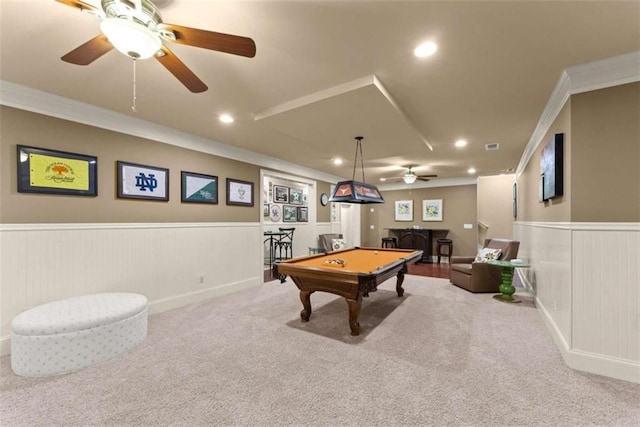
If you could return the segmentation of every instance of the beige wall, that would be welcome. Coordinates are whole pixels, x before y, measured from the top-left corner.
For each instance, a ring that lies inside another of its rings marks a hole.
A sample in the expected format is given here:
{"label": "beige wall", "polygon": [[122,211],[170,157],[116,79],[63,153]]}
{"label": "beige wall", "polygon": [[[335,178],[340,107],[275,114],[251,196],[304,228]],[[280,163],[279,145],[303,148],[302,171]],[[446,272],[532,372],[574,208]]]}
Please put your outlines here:
{"label": "beige wall", "polygon": [[572,136],[571,159],[571,175],[574,185],[570,187],[571,205],[571,220],[575,222],[640,222],[640,83],[634,83],[573,95],[571,99],[571,130]]}
{"label": "beige wall", "polygon": [[515,181],[515,176],[511,174],[507,175],[503,175],[483,177],[478,177],[477,190],[477,215],[478,221],[488,225],[488,229],[478,225],[478,244],[483,245],[485,238],[512,238],[513,232],[513,185]]}
{"label": "beige wall", "polygon": [[[0,158],[3,166],[0,170],[0,223],[101,223],[124,222],[256,222],[260,220],[261,210],[259,206],[259,167],[248,164],[106,130],[3,106],[0,110]],[[18,144],[98,156],[98,197],[84,197],[61,195],[49,195],[17,192],[17,158],[16,148]],[[166,202],[123,199],[116,198],[116,160],[166,168],[170,168],[170,200]],[[181,203],[180,174],[181,170],[218,176],[219,203],[215,205]],[[254,207],[226,206],[226,181],[227,177],[254,182]]]}
{"label": "beige wall", "polygon": [[[442,232],[433,233],[435,238],[447,236],[454,241],[454,254],[472,255],[476,253],[476,214],[477,208],[476,185],[458,186],[389,191],[382,192],[385,204],[368,204],[362,206],[361,216],[362,246],[380,246],[381,238],[390,234],[385,228],[406,228],[416,225],[424,228],[441,229],[449,229],[448,233]],[[422,221],[422,200],[443,199],[443,222]],[[394,216],[395,200],[413,200],[414,208],[414,222],[396,222]],[[464,229],[464,223],[472,224],[473,229]],[[372,224],[375,229],[370,229]]]}
{"label": "beige wall", "polygon": [[[640,83],[633,83],[574,95],[569,99],[518,179],[518,221],[561,222],[640,222]],[[538,187],[540,175],[540,153],[555,133],[564,133],[564,195],[542,203],[538,202]]]}
{"label": "beige wall", "polygon": [[[570,205],[572,196],[571,181],[571,147],[572,143],[571,120],[572,103],[569,99],[546,134],[542,142],[529,161],[524,171],[518,178],[518,221],[563,222],[571,221]],[[563,172],[564,180],[564,195],[555,198],[543,203],[539,202],[538,197],[541,171],[540,167],[541,151],[556,133],[564,133],[564,168]]]}
{"label": "beige wall", "polygon": [[318,181],[316,194],[317,200],[317,222],[331,222],[330,202],[326,206],[322,206],[320,202],[320,197],[323,193],[330,197],[331,184],[330,183]]}

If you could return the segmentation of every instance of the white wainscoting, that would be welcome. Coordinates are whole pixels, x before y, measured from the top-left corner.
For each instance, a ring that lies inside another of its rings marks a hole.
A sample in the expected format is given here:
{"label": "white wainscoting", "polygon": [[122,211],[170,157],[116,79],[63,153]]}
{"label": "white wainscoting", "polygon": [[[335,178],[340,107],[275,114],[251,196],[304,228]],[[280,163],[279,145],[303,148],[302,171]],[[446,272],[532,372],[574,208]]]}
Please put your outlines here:
{"label": "white wainscoting", "polygon": [[531,268],[519,270],[523,283],[535,297],[536,304],[568,366],[581,370],[625,380],[640,383],[640,223],[535,223],[515,222],[514,227],[514,238],[521,242],[519,257],[529,261]]}
{"label": "white wainscoting", "polygon": [[150,301],[149,312],[154,313],[263,284],[261,224],[257,223],[164,223],[160,224],[10,224],[0,225],[0,354],[8,354],[10,350],[10,320],[24,310],[48,302],[78,295],[101,292],[133,292],[145,295]]}

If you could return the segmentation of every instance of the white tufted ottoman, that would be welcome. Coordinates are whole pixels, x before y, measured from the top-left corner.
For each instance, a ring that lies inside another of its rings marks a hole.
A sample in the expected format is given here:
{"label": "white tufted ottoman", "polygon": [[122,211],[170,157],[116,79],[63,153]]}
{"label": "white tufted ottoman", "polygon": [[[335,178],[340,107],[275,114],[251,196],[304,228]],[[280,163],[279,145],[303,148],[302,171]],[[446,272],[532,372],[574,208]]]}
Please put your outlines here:
{"label": "white tufted ottoman", "polygon": [[147,333],[147,298],[142,295],[130,293],[101,293],[70,298],[49,303],[29,309],[18,315],[12,320],[11,351],[11,366],[16,375],[29,376],[40,376],[67,373],[121,355],[145,340]]}

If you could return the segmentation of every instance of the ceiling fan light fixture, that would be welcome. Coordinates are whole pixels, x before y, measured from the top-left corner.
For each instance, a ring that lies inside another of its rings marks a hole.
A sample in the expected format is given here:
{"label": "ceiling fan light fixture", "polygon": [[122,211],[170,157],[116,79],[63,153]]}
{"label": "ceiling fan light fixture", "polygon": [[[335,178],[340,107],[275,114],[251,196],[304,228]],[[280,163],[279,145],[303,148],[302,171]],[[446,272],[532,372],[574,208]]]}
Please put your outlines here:
{"label": "ceiling fan light fixture", "polygon": [[148,28],[140,24],[125,19],[115,18],[105,18],[100,24],[101,31],[115,48],[122,53],[134,59],[146,59],[151,57],[162,47],[162,42],[159,36]]}
{"label": "ceiling fan light fixture", "polygon": [[402,178],[405,183],[408,184],[412,184],[416,181],[417,177],[413,172],[408,172],[404,174]]}

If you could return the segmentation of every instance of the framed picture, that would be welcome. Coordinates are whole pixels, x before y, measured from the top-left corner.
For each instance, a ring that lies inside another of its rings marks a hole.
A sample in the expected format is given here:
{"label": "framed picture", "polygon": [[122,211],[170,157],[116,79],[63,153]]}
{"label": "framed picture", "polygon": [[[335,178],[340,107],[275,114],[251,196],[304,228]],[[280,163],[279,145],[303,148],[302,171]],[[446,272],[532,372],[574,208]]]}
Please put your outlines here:
{"label": "framed picture", "polygon": [[442,199],[434,199],[432,200],[422,200],[422,221],[443,221],[443,203]]}
{"label": "framed picture", "polygon": [[297,220],[297,214],[298,210],[296,206],[287,205],[283,205],[283,222],[296,222]]}
{"label": "framed picture", "polygon": [[268,218],[270,215],[270,207],[269,203],[263,203],[263,217]]}
{"label": "framed picture", "polygon": [[308,207],[297,207],[297,221],[300,222],[308,222]]}
{"label": "framed picture", "polygon": [[226,205],[234,205],[251,207],[254,205],[253,198],[253,189],[254,183],[228,178],[226,180]]}
{"label": "framed picture", "polygon": [[201,203],[218,204],[218,177],[210,175],[181,171],[181,201],[184,203]]}
{"label": "framed picture", "polygon": [[273,188],[274,193],[273,195],[274,199],[274,203],[288,203],[289,201],[289,188],[287,187],[274,185]]}
{"label": "framed picture", "polygon": [[400,201],[395,201],[395,221],[413,221],[413,200],[402,200]]}
{"label": "framed picture", "polygon": [[542,203],[546,201],[546,200],[544,197],[544,175],[540,176],[538,188],[538,201]]}
{"label": "framed picture", "polygon": [[38,193],[97,197],[97,157],[54,150],[17,145],[17,154],[18,192],[25,193]]}
{"label": "framed picture", "polygon": [[117,161],[117,198],[124,198],[144,199],[160,201],[169,201],[169,169],[132,163]]}
{"label": "framed picture", "polygon": [[270,206],[269,215],[271,221],[273,222],[277,222],[281,221],[282,217],[282,210],[280,205],[275,204],[271,204]]}
{"label": "framed picture", "polygon": [[563,195],[563,134],[555,134],[547,145],[542,149],[540,164],[541,173],[544,177],[543,194],[543,198],[545,201],[555,197]]}
{"label": "framed picture", "polygon": [[289,203],[298,205],[302,205],[303,203],[303,191],[302,189],[290,188],[289,191]]}

